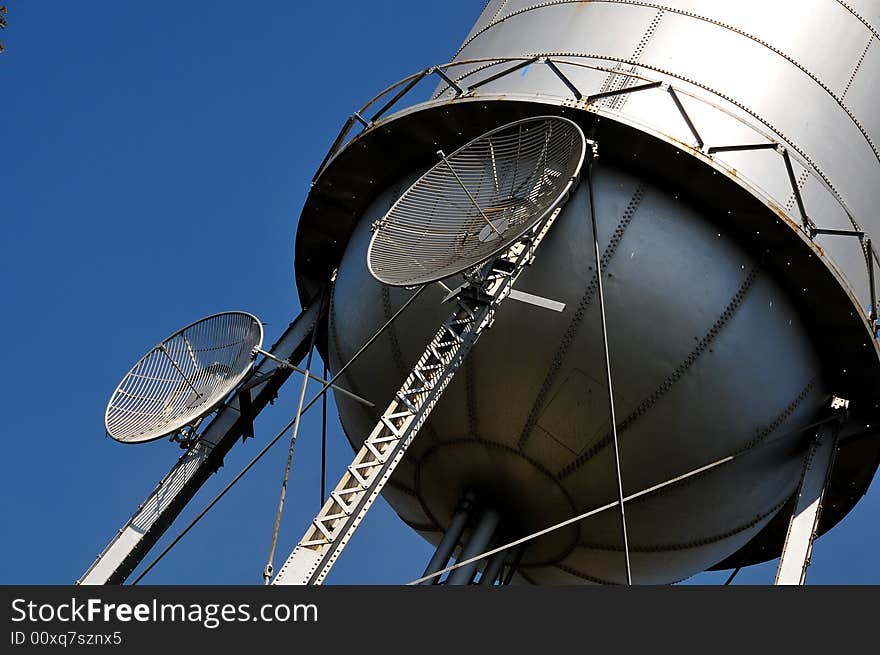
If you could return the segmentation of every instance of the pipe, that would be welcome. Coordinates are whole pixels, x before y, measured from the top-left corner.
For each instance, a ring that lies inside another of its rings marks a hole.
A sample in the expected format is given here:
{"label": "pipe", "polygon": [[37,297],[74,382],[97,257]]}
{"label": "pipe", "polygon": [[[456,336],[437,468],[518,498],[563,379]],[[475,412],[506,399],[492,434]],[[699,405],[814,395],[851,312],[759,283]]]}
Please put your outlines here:
{"label": "pipe", "polygon": [[[500,519],[498,512],[490,508],[482,512],[473,530],[458,559],[462,561],[475,557],[486,551],[497,529]],[[471,583],[481,560],[476,560],[469,564],[456,569],[449,574],[446,585],[467,585]]]}
{"label": "pipe", "polygon": [[508,572],[501,581],[501,585],[506,586],[510,584],[515,573],[522,559],[525,549],[525,545],[521,544],[513,548]]}
{"label": "pipe", "polygon": [[[444,568],[447,564],[457,544],[472,513],[475,498],[472,492],[467,492],[459,502],[448,527],[441,541],[426,568],[422,577],[428,576]],[[422,582],[423,585],[438,584],[439,576]]]}
{"label": "pipe", "polygon": [[504,550],[497,553],[490,559],[479,581],[479,585],[486,585],[490,586],[494,585],[502,571],[508,551]]}

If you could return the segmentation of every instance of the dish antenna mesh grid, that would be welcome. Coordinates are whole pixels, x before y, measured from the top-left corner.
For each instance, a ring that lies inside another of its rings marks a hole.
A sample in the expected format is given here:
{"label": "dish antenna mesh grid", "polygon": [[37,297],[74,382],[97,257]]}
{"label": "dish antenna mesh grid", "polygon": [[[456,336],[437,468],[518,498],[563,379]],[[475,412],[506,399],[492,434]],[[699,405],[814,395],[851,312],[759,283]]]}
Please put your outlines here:
{"label": "dish antenna mesh grid", "polygon": [[210,413],[244,377],[250,369],[255,348],[262,346],[263,328],[255,316],[242,312],[227,312],[206,317],[174,333],[139,360],[124,378],[112,395],[105,412],[105,424],[108,435],[120,442],[138,443],[156,439],[175,432]]}
{"label": "dish antenna mesh grid", "polygon": [[471,268],[506,248],[559,204],[579,174],[586,148],[585,138],[579,127],[567,118],[544,116],[517,121],[491,131],[469,142],[447,157],[440,151],[441,160],[415,182],[374,226],[367,258],[371,274],[381,282],[396,286],[411,286],[443,279]]}

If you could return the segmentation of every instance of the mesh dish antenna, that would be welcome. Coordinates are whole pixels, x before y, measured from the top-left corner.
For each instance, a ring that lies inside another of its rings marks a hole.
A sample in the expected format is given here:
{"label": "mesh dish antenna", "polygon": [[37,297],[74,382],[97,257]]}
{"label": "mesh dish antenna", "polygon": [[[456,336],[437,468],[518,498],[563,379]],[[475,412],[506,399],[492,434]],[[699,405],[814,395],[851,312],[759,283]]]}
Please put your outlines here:
{"label": "mesh dish antenna", "polygon": [[174,333],[142,357],[127,374],[112,395],[105,413],[105,425],[109,437],[124,443],[142,443],[163,437],[195,423],[215,409],[249,372],[257,349],[263,344],[263,328],[257,318],[245,312],[225,312],[206,317]]}
{"label": "mesh dish antenna", "polygon": [[586,141],[582,131],[573,121],[555,116],[542,116],[517,121],[497,128],[469,142],[448,156],[439,150],[440,161],[417,180],[374,225],[367,256],[368,267],[372,275],[381,282],[395,286],[412,286],[440,280],[474,267],[510,245],[559,205],[576,182],[585,158]]}

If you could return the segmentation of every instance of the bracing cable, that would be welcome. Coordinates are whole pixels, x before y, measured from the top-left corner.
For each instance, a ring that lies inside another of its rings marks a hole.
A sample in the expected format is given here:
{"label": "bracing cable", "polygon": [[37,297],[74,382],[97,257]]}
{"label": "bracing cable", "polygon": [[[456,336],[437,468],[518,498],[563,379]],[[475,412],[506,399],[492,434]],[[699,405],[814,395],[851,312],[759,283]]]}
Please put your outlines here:
{"label": "bracing cable", "polygon": [[[134,586],[144,578],[167,554],[228,492],[284,435],[295,424],[295,419],[288,422],[205,507],[163,551],[144,569],[132,583]],[[334,375],[310,401],[303,407],[302,414],[308,411],[345,371],[365,352],[422,293],[428,287],[424,285],[417,289],[401,307]]]}
{"label": "bracing cable", "polygon": [[[617,508],[621,501],[613,501],[533,533],[452,565],[440,570],[407,583],[408,586],[416,585],[486,558],[505,550],[523,545],[545,535],[611,509]],[[728,455],[703,466],[676,477],[631,494],[623,499],[624,503],[645,496],[653,494],[665,488],[724,465],[770,445],[784,438],[788,438],[837,419],[833,416],[818,422],[813,423],[797,430],[763,442],[755,446]]]}
{"label": "bracing cable", "polygon": [[295,415],[286,464],[283,476],[279,499],[267,562],[263,572],[264,584],[268,585],[272,577],[275,554],[291,468],[295,446],[301,421],[306,391],[311,374],[311,368],[318,332],[317,325],[324,311],[327,290],[325,286],[322,291],[318,315],[319,319],[312,332],[303,380],[298,400],[297,410]]}

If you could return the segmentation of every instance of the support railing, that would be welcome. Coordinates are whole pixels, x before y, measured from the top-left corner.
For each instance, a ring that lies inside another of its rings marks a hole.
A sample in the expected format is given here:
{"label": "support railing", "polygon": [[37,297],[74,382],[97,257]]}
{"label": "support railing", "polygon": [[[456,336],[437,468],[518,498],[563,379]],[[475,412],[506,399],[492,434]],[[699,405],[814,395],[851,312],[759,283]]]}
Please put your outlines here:
{"label": "support railing", "polygon": [[[745,120],[732,109],[662,80],[651,79],[644,74],[562,58],[559,52],[555,56],[539,55],[461,60],[427,68],[405,78],[386,88],[347,119],[313,178],[313,186],[329,163],[344,147],[355,123],[361,123],[363,133],[370,129],[414,89],[420,82],[435,75],[446,85],[435,93],[431,100],[439,101],[446,92],[453,91],[452,98],[477,97],[477,90],[535,64],[546,66],[560,82],[572,99],[584,103],[583,110],[612,114],[616,112],[594,106],[598,101],[608,98],[658,90],[668,97],[683,120],[694,142],[693,150],[713,160],[717,154],[737,152],[776,151],[779,155],[795,202],[802,231],[811,241],[818,236],[844,233],[858,235],[866,260],[871,304],[867,314],[876,338],[877,331],[877,315],[874,265],[880,265],[880,257],[843,200],[822,172],[783,135],[762,121],[769,128],[768,132]],[[704,135],[682,102],[682,95],[717,110],[746,127],[762,140],[708,146]],[[838,230],[818,227],[809,213],[794,168],[795,161],[829,193],[852,226],[853,230]],[[588,69],[623,76],[640,83],[612,91],[587,94],[575,84],[563,69],[573,67]],[[467,77],[504,64],[511,65],[469,85],[463,83]],[[600,56],[566,53],[566,57],[602,60]],[[451,76],[450,69],[475,66],[458,77]],[[364,117],[370,109],[391,95],[367,121]],[[728,105],[732,102],[712,89],[702,88]],[[752,183],[769,197],[773,196]]]}

